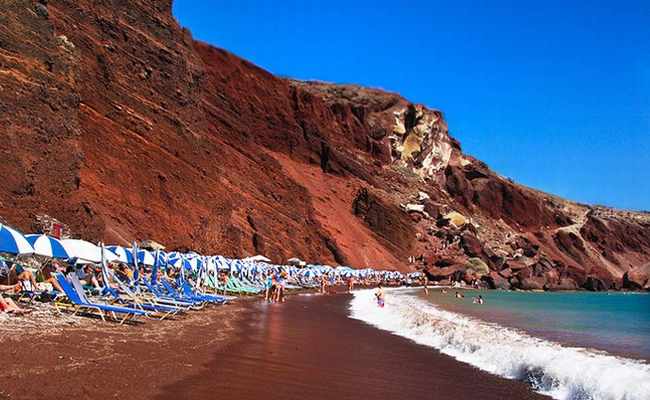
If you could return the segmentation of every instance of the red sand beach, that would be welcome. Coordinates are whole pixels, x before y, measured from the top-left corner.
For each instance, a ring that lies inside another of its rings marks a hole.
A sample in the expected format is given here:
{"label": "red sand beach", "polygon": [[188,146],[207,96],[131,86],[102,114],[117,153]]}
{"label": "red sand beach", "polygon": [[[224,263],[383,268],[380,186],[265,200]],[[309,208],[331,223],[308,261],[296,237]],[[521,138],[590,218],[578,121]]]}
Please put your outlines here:
{"label": "red sand beach", "polygon": [[357,399],[360,395],[374,399],[539,399],[546,398],[531,392],[525,384],[498,378],[456,361],[431,349],[376,329],[356,320],[347,318],[348,296],[299,295],[291,297],[287,303],[270,305],[256,301],[248,301],[194,313],[174,321],[120,327],[96,321],[82,322],[80,326],[51,328],[43,332],[34,329],[2,336],[0,351],[4,367],[0,373],[0,399],[83,399],[118,398],[141,399]]}

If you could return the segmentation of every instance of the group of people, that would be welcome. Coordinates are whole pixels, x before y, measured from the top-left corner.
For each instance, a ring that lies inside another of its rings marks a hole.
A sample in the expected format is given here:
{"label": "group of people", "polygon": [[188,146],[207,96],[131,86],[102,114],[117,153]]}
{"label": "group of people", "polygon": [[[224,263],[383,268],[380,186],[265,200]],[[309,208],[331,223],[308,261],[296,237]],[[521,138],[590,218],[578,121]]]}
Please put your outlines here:
{"label": "group of people", "polygon": [[[353,276],[349,276],[344,278],[336,278],[333,274],[329,275],[323,274],[320,278],[319,294],[326,294],[328,290],[328,287],[337,285],[337,284],[341,285],[345,284],[347,288],[347,292],[350,293],[354,290],[355,285],[357,284],[357,280]],[[367,282],[363,282],[363,281],[359,282],[366,285],[370,284]]]}
{"label": "group of people", "polygon": [[285,302],[286,298],[285,293],[286,289],[287,277],[288,279],[287,273],[283,271],[284,272],[278,273],[272,273],[270,272],[266,274],[265,283],[265,301],[270,302]]}
{"label": "group of people", "polygon": [[[9,295],[19,298],[25,294],[39,293],[39,299],[43,300],[44,292],[51,299],[64,292],[56,278],[55,273],[75,274],[79,280],[80,284],[88,290],[98,293],[105,287],[116,289],[123,283],[133,282],[136,271],[124,263],[112,263],[108,265],[109,274],[103,274],[100,266],[92,264],[79,265],[69,264],[64,264],[56,260],[45,263],[38,268],[33,268],[34,272],[18,262],[5,259],[0,256],[0,311],[16,315],[30,313],[31,309],[19,306]],[[178,272],[173,269],[159,271],[159,279],[168,279],[171,283],[175,280]],[[137,272],[145,279],[150,279],[152,271],[141,266]]]}

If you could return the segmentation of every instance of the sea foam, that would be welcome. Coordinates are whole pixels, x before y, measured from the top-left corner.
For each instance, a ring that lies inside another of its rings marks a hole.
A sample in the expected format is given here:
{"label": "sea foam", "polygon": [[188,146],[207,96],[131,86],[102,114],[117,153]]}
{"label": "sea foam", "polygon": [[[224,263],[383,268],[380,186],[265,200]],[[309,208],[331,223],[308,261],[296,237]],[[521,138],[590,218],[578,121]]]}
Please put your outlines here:
{"label": "sea foam", "polygon": [[633,360],[590,349],[571,347],[533,337],[524,332],[444,310],[414,296],[387,292],[385,308],[378,307],[372,290],[355,291],[350,307],[350,317],[367,323],[381,329],[412,340],[417,343],[435,348],[443,353],[493,374],[512,379],[522,380],[530,384],[534,390],[560,400],[650,400],[650,365],[641,361]]}

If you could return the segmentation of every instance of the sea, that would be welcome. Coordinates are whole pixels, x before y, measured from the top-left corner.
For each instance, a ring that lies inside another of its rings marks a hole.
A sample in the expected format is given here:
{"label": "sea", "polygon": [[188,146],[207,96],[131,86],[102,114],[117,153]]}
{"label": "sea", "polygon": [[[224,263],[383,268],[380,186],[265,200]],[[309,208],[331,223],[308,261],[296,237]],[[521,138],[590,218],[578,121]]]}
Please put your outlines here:
{"label": "sea", "polygon": [[[650,294],[614,292],[599,293],[585,292],[543,292],[479,291],[469,290],[433,288],[426,296],[422,288],[386,290],[385,307],[378,307],[373,290],[355,291],[350,306],[350,317],[438,350],[456,359],[496,375],[527,382],[533,390],[561,400],[650,400]],[[473,303],[473,298],[479,295],[483,297],[485,303],[481,305]],[[457,291],[463,294],[464,298],[456,298]]]}

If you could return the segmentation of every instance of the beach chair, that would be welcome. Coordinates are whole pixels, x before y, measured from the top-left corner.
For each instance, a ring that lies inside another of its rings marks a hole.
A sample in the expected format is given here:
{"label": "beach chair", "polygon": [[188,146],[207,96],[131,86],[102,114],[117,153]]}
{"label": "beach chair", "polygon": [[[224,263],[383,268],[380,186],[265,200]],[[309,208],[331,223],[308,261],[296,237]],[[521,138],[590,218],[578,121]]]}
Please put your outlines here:
{"label": "beach chair", "polygon": [[166,280],[162,280],[161,283],[163,287],[167,294],[171,296],[176,296],[180,300],[186,300],[195,302],[206,303],[214,303],[215,301],[210,300],[201,296],[193,295],[192,294],[186,295],[180,292],[175,288]]}
{"label": "beach chair", "polygon": [[202,309],[205,302],[201,301],[188,299],[184,299],[179,296],[172,296],[168,295],[160,289],[157,285],[153,285],[149,282],[143,281],[144,284],[150,294],[155,298],[157,302],[164,304],[171,305],[183,308],[189,309],[198,310]]}
{"label": "beach chair", "polygon": [[249,294],[253,295],[258,294],[262,291],[261,289],[249,287],[245,285],[237,278],[233,276],[230,276],[227,283],[226,288],[230,288],[239,291],[240,293]]}
{"label": "beach chair", "polygon": [[227,299],[225,297],[217,295],[207,294],[194,292],[190,284],[186,281],[182,281],[179,285],[182,291],[182,294],[186,297],[201,299],[209,302],[222,304],[227,302]]}
{"label": "beach chair", "polygon": [[[127,299],[121,297],[120,292],[116,289],[105,286],[101,291],[103,295],[108,297],[113,301],[113,305],[118,304],[124,307],[138,309],[147,312],[149,317],[161,320],[177,314],[183,311],[178,307],[177,307],[152,303],[138,296],[125,285],[117,279],[114,279],[119,286],[123,293],[127,295]],[[77,292],[84,291],[76,275],[70,277],[71,283]]]}
{"label": "beach chair", "polygon": [[[146,311],[123,307],[119,307],[111,305],[90,302],[86,297],[83,291],[79,292],[66,278],[62,273],[56,273],[55,277],[74,308],[73,316],[84,310],[96,312],[104,322],[107,316],[123,325],[126,321],[134,322],[138,316],[145,316],[149,315]],[[55,303],[56,308],[60,311],[58,303]],[[118,318],[119,314],[123,318]]]}

